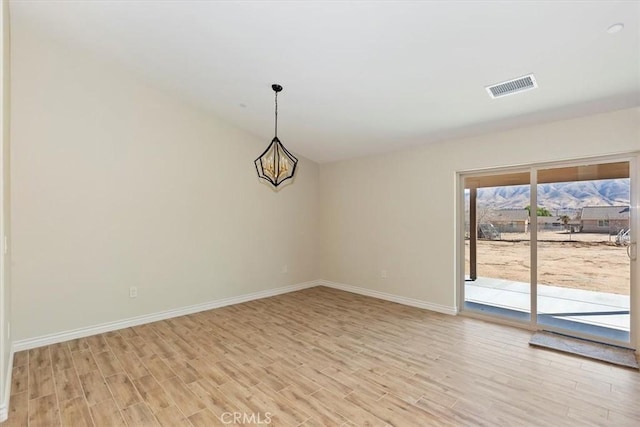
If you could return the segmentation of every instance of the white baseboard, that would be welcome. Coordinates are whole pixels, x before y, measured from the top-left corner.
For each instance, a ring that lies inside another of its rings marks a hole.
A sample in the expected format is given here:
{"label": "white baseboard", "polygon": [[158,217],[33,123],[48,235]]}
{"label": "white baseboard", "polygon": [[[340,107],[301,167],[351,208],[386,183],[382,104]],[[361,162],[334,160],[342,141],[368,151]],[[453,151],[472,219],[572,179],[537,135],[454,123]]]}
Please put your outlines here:
{"label": "white baseboard", "polygon": [[72,330],[17,341],[13,343],[13,351],[16,352],[53,344],[130,327],[208,310],[274,296],[317,286],[317,280],[276,288],[239,296],[227,298],[170,310],[130,318]]}
{"label": "white baseboard", "polygon": [[7,371],[5,377],[4,392],[2,401],[0,404],[0,422],[6,421],[8,417],[9,409],[9,403],[11,390],[12,378],[13,360],[14,352],[12,347],[9,355],[9,359],[7,365]]}
{"label": "white baseboard", "polygon": [[349,292],[398,303],[405,305],[424,309],[450,315],[457,315],[457,308],[452,306],[446,306],[427,302],[420,300],[395,295],[346,284],[339,283],[323,280],[319,280],[315,282],[320,286],[324,286]]}
{"label": "white baseboard", "polygon": [[[324,286],[406,305],[452,315],[458,314],[456,308],[422,301],[415,299],[399,296],[355,286],[322,280],[316,280],[293,285],[208,302],[125,319],[46,335],[13,342],[12,353],[53,344],[139,325],[181,316],[231,305],[274,296],[317,286]],[[4,408],[0,405],[0,411]]]}

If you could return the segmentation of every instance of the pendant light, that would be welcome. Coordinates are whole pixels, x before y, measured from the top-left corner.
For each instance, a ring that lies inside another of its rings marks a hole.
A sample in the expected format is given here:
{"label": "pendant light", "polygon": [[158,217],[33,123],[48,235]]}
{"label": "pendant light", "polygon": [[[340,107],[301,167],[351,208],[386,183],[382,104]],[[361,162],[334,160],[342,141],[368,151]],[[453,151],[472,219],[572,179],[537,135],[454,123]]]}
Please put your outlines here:
{"label": "pendant light", "polygon": [[277,99],[278,93],[284,88],[276,83],[271,86],[275,93],[275,135],[267,149],[254,161],[259,178],[270,184],[274,189],[287,180],[293,178],[298,160],[297,158],[288,151],[277,137],[277,124],[278,106]]}

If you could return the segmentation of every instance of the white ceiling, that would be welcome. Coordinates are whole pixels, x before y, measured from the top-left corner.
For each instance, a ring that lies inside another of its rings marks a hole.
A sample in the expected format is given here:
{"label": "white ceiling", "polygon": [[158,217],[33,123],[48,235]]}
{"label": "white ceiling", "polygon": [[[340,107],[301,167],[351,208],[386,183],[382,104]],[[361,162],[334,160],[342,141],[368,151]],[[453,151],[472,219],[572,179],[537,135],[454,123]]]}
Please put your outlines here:
{"label": "white ceiling", "polygon": [[[507,2],[469,1],[417,2],[256,1],[228,2],[182,1],[11,1],[12,25],[40,29],[48,35],[122,63],[155,83],[269,142],[273,135],[273,82],[285,86],[280,98],[279,137],[290,150],[320,163],[398,149],[403,147],[552,120],[640,105],[640,1],[539,1]],[[536,74],[538,89],[492,101],[484,86],[530,73]],[[605,30],[617,21],[626,24],[622,32],[611,35]]]}

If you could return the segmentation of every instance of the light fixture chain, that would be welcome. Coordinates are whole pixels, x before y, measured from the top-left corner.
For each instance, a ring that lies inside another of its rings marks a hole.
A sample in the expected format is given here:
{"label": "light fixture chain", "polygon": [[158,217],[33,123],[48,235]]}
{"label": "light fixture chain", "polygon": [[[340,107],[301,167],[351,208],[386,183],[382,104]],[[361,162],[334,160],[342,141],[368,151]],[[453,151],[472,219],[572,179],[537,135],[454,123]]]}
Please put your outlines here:
{"label": "light fixture chain", "polygon": [[277,99],[278,93],[276,90],[275,95],[275,137],[277,137],[277,133],[278,117],[278,104]]}

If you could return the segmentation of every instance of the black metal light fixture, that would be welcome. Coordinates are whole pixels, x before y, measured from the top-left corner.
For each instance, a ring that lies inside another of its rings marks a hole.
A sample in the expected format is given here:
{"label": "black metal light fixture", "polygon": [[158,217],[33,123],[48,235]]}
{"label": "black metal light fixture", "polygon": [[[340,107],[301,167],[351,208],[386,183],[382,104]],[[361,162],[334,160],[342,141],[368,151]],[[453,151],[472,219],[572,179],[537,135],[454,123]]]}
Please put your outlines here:
{"label": "black metal light fixture", "polygon": [[278,110],[277,97],[279,92],[283,90],[282,86],[273,83],[272,88],[275,93],[275,135],[267,149],[254,161],[259,178],[267,182],[275,188],[276,188],[285,181],[294,177],[295,172],[298,159],[288,151],[277,137],[277,122]]}

